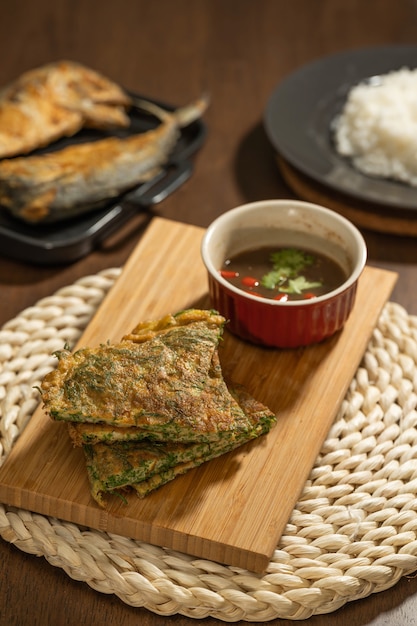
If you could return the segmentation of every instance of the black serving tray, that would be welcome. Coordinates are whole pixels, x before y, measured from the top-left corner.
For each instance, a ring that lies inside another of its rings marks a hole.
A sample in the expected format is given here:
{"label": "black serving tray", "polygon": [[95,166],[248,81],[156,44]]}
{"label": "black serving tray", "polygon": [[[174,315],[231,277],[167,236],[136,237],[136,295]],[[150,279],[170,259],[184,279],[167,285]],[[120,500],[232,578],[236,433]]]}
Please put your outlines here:
{"label": "black serving tray", "polygon": [[[160,174],[150,181],[141,185],[116,199],[108,202],[99,209],[64,220],[51,223],[29,224],[14,217],[5,210],[0,210],[0,254],[9,257],[32,264],[45,265],[67,264],[82,258],[101,245],[109,235],[115,232],[139,211],[143,211],[161,202],[183,184],[192,175],[193,167],[190,157],[201,147],[206,135],[206,127],[200,118],[182,130],[169,162]],[[160,121],[137,107],[132,107],[130,114],[131,124],[129,128],[112,134],[122,137],[146,131],[156,127]],[[100,131],[82,130],[73,137],[59,140],[46,149],[37,151],[37,153],[57,150],[74,143],[96,140],[109,135]],[[168,110],[174,110],[174,106],[147,98],[138,94],[130,94],[135,97],[149,100]]]}

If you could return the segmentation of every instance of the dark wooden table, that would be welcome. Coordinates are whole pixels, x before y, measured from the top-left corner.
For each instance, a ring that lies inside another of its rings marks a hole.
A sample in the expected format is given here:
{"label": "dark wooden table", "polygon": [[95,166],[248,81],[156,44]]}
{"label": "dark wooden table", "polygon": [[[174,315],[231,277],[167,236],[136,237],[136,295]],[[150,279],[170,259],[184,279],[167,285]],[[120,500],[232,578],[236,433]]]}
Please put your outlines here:
{"label": "dark wooden table", "polygon": [[[289,0],[122,0],[118,2],[106,0],[17,0],[2,7],[0,22],[0,86],[26,70],[53,60],[65,58],[79,61],[108,75],[132,90],[169,103],[183,104],[208,90],[212,103],[205,117],[209,132],[204,146],[196,158],[194,175],[185,185],[155,208],[157,215],[205,227],[219,214],[239,204],[257,199],[295,197],[280,176],[261,121],[269,96],[281,79],[307,62],[335,52],[370,45],[417,43],[417,3],[413,0]],[[68,577],[63,571],[48,564],[43,558],[27,555],[5,541],[0,541],[1,561],[0,588],[0,624],[5,625],[131,625],[156,626],[162,623],[180,626],[190,626],[195,620],[177,615],[166,619],[141,608],[128,607],[115,597],[103,595]],[[137,215],[99,249],[74,263],[55,266],[40,266],[0,256],[0,324],[76,279],[124,263],[143,232],[141,215]],[[387,591],[347,605],[331,615],[310,618],[311,626],[336,626],[348,623],[373,626],[414,624],[417,613],[417,576],[409,576]],[[371,264],[397,271],[400,277],[391,298],[417,315],[417,260],[416,239],[364,231]],[[225,622],[209,618],[201,621],[213,625]],[[276,620],[276,625],[294,623],[287,620]]]}

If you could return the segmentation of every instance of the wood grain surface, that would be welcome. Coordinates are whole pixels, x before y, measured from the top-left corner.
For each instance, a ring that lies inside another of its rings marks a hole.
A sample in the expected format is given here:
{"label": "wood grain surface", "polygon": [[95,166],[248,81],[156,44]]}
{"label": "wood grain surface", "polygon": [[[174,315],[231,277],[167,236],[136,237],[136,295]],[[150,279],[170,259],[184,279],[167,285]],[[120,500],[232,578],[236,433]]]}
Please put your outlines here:
{"label": "wood grain surface", "polygon": [[[415,0],[281,0],[126,0],[117,3],[107,0],[17,0],[2,4],[0,24],[0,85],[5,85],[26,70],[54,60],[71,59],[93,67],[139,94],[175,104],[185,104],[207,91],[212,101],[204,118],[208,131],[204,145],[193,162],[195,168],[189,181],[152,210],[158,216],[206,228],[219,214],[244,202],[273,198],[298,197],[276,167],[275,157],[264,132],[262,118],[269,97],[283,79],[309,62],[341,51],[370,46],[407,45],[417,42],[417,6]],[[138,626],[196,626],[224,626],[220,616],[198,620],[185,616],[172,606],[173,616],[163,617],[142,606],[129,606],[114,594],[98,593],[93,586],[71,578],[55,561],[32,554],[27,530],[18,525],[19,543],[8,534],[0,543],[0,624],[10,626]],[[80,278],[124,264],[142,236],[148,218],[140,211],[125,227],[105,239],[97,249],[75,263],[47,267],[15,261],[0,250],[0,325],[14,319],[21,311]],[[305,621],[310,626],[392,626],[414,625],[417,612],[417,575],[404,576],[387,590],[350,603],[330,614],[318,614]],[[390,299],[402,305],[410,315],[417,315],[417,251],[415,238],[366,228],[361,228],[367,244],[369,264],[399,274]],[[268,622],[274,626],[294,626],[294,620],[278,619]],[[141,265],[136,270],[143,275],[146,269]],[[11,512],[4,523],[15,519]]]}
{"label": "wood grain surface", "polygon": [[[0,501],[86,526],[127,536],[201,557],[261,573],[265,570],[358,365],[382,308],[389,297],[396,280],[395,273],[367,267],[361,278],[353,312],[345,328],[334,337],[318,345],[296,350],[271,350],[248,344],[226,333],[220,351],[223,371],[273,410],[278,417],[277,424],[268,434],[181,476],[143,499],[128,494],[126,503],[113,497],[105,511],[91,499],[82,449],[73,449],[65,425],[51,421],[39,407],[0,471]],[[206,273],[199,254],[203,229],[156,217],[125,265],[121,275],[83,334],[78,346],[93,346],[118,340],[140,321],[196,306],[210,306],[206,291]],[[136,271],[138,267],[146,267],[146,273]]]}
{"label": "wood grain surface", "polygon": [[385,207],[375,204],[366,203],[333,191],[314,181],[299,171],[281,157],[277,157],[278,167],[283,177],[290,187],[297,195],[301,199],[328,207],[344,216],[360,228],[370,229],[379,232],[408,237],[417,236],[417,222],[414,209],[402,210],[399,206],[397,210],[390,210]]}

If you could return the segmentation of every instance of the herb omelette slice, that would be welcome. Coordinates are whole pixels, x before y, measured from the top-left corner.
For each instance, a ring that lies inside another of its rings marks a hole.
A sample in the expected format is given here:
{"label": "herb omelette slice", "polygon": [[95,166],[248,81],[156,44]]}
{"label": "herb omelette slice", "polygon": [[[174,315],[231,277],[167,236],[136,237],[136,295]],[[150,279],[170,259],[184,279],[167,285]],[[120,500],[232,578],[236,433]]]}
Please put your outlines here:
{"label": "herb omelette slice", "polygon": [[202,457],[187,461],[182,462],[162,472],[155,474],[140,482],[132,484],[131,486],[139,498],[143,498],[156,489],[173,480],[177,477],[202,464],[203,463],[235,449],[247,442],[269,432],[276,422],[276,416],[272,414],[270,410],[261,403],[253,398],[247,391],[240,387],[236,387],[231,391],[238,401],[241,407],[250,418],[253,424],[252,436],[242,436],[241,441],[238,437],[228,448],[226,441],[222,440],[216,448],[211,447],[212,456],[208,455],[204,458]]}
{"label": "herb omelette slice", "polygon": [[117,344],[103,344],[96,348],[84,348],[72,353],[66,350],[59,352],[57,368],[46,376],[41,385],[42,399],[46,410],[53,419],[79,423],[103,423],[111,427],[138,428],[150,438],[168,441],[212,441],[224,434],[229,438],[240,433],[246,433],[252,430],[251,422],[230,393],[223,378],[217,351],[218,344],[222,335],[225,319],[214,311],[192,309],[177,314],[141,324]]}
{"label": "herb omelette slice", "polygon": [[[68,425],[69,433],[74,445],[78,447],[84,445],[95,445],[99,443],[105,443],[110,446],[116,443],[140,442],[146,439],[150,441],[159,442],[168,441],[165,430],[152,430],[147,428],[133,427],[117,427],[99,423],[92,424],[88,423],[70,423]],[[258,421],[254,422],[251,415],[241,406],[242,389],[237,396],[236,385],[228,390],[231,396],[230,408],[232,421],[228,430],[217,431],[217,435],[213,432],[189,431],[175,432],[172,440],[188,443],[196,441],[201,442],[216,441],[220,438],[226,441],[232,442],[241,435],[256,436],[259,425]],[[268,409],[262,405],[262,414],[259,418],[263,423],[263,427],[269,429],[275,419],[275,415]],[[217,359],[217,354],[212,358]]]}
{"label": "herb omelette slice", "polygon": [[103,443],[84,446],[88,474],[92,496],[100,506],[105,506],[103,494],[117,494],[122,489],[132,488],[140,498],[144,497],[152,491],[187,471],[236,448],[268,432],[275,422],[271,417],[271,411],[254,399],[244,390],[238,387],[232,391],[240,406],[247,416],[252,426],[250,432],[237,434],[232,439],[220,438],[216,441],[187,443],[175,442],[154,442],[147,440],[140,442],[121,442],[110,445]]}

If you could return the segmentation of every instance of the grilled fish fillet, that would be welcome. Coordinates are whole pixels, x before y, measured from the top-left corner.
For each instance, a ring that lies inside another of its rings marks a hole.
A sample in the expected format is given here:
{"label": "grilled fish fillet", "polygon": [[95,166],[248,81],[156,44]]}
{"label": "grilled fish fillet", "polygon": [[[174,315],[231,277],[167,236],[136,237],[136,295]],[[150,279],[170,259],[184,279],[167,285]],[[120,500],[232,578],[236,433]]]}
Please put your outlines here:
{"label": "grilled fish fillet", "polygon": [[132,104],[129,95],[119,86],[99,73],[78,63],[64,60],[27,71],[14,81],[0,90],[0,158],[26,154],[36,149],[47,145],[63,136],[71,136],[84,127],[91,127],[103,129],[127,127],[130,122],[126,110]]}
{"label": "grilled fish fillet", "polygon": [[167,161],[179,137],[181,128],[201,116],[207,105],[206,99],[201,99],[172,113],[143,100],[135,102],[143,108],[159,117],[162,121],[158,127],[143,133],[123,138],[111,137],[92,142],[72,145],[52,153],[3,160],[0,164],[0,204],[15,216],[27,222],[53,221],[66,218],[91,209],[152,178],[159,173]]}

